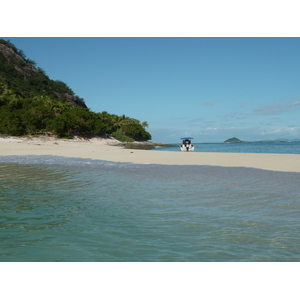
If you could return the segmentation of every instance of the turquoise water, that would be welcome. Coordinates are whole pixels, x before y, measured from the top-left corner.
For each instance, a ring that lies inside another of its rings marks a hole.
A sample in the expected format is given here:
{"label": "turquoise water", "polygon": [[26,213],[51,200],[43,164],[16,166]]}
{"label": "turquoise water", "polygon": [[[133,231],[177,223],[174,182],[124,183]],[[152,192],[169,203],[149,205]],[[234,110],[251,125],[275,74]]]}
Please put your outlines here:
{"label": "turquoise water", "polygon": [[[300,154],[300,142],[296,141],[292,142],[256,142],[234,143],[192,143],[195,147],[195,152],[209,152],[242,153],[269,153],[292,154]],[[151,151],[179,151],[179,143],[177,147],[158,147]]]}
{"label": "turquoise water", "polygon": [[231,168],[207,166],[177,166],[143,165],[124,163],[113,163],[97,160],[58,157],[54,156],[0,156],[0,261],[119,261],[162,261],[210,262],[215,261],[300,261],[300,173],[286,172],[276,172],[246,168]]}

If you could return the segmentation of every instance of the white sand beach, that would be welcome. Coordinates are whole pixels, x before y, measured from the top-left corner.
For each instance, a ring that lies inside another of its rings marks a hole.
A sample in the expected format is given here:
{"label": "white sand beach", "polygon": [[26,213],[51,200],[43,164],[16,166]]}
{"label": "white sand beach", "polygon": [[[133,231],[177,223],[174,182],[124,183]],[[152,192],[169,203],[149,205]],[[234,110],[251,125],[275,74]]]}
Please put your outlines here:
{"label": "white sand beach", "polygon": [[115,146],[118,142],[112,139],[97,138],[89,139],[57,139],[50,137],[29,138],[9,137],[0,137],[0,155],[52,155],[70,157],[86,158],[117,162],[128,162],[140,164],[155,164],[178,165],[205,165],[231,167],[248,167],[275,171],[300,172],[300,154],[268,154],[246,153],[219,153],[197,152],[154,151],[148,150],[125,149],[119,146]]}

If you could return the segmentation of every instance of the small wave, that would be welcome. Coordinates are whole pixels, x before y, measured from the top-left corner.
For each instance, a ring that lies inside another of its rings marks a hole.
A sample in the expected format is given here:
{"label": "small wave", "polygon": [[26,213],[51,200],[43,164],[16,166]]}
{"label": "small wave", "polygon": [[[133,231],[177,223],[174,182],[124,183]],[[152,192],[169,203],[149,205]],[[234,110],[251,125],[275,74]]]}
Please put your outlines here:
{"label": "small wave", "polygon": [[76,166],[89,165],[108,165],[106,166],[115,165],[128,165],[133,163],[112,162],[103,160],[96,160],[84,158],[76,158],[59,156],[49,155],[26,155],[22,156],[16,155],[9,156],[0,156],[0,163],[4,164],[8,164],[39,165],[68,165],[68,166],[72,165]]}

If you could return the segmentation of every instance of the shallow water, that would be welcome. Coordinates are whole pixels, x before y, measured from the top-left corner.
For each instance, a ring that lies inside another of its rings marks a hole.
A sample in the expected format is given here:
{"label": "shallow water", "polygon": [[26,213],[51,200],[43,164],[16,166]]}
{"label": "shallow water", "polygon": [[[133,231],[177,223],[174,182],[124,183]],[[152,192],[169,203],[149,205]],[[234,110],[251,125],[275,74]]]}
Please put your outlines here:
{"label": "shallow water", "polygon": [[[290,142],[256,142],[234,143],[193,143],[195,147],[195,152],[212,152],[235,153],[266,153],[289,154],[300,154],[300,141],[292,141]],[[157,147],[151,151],[180,151],[179,148],[180,144],[176,147]]]}
{"label": "shallow water", "polygon": [[180,166],[142,165],[126,163],[113,163],[97,160],[58,157],[54,156],[0,156],[0,261],[300,261],[300,173],[267,171],[248,168],[230,168],[206,166]]}

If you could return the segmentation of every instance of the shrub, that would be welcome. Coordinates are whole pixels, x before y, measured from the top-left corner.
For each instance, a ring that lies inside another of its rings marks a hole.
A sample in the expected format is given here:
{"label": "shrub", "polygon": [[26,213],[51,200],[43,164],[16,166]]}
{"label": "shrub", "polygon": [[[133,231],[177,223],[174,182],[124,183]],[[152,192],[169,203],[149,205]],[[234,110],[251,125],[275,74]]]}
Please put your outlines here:
{"label": "shrub", "polygon": [[116,129],[116,131],[112,133],[112,136],[116,139],[122,142],[132,142],[135,140],[129,137],[124,134],[123,133],[119,128],[117,131]]}

